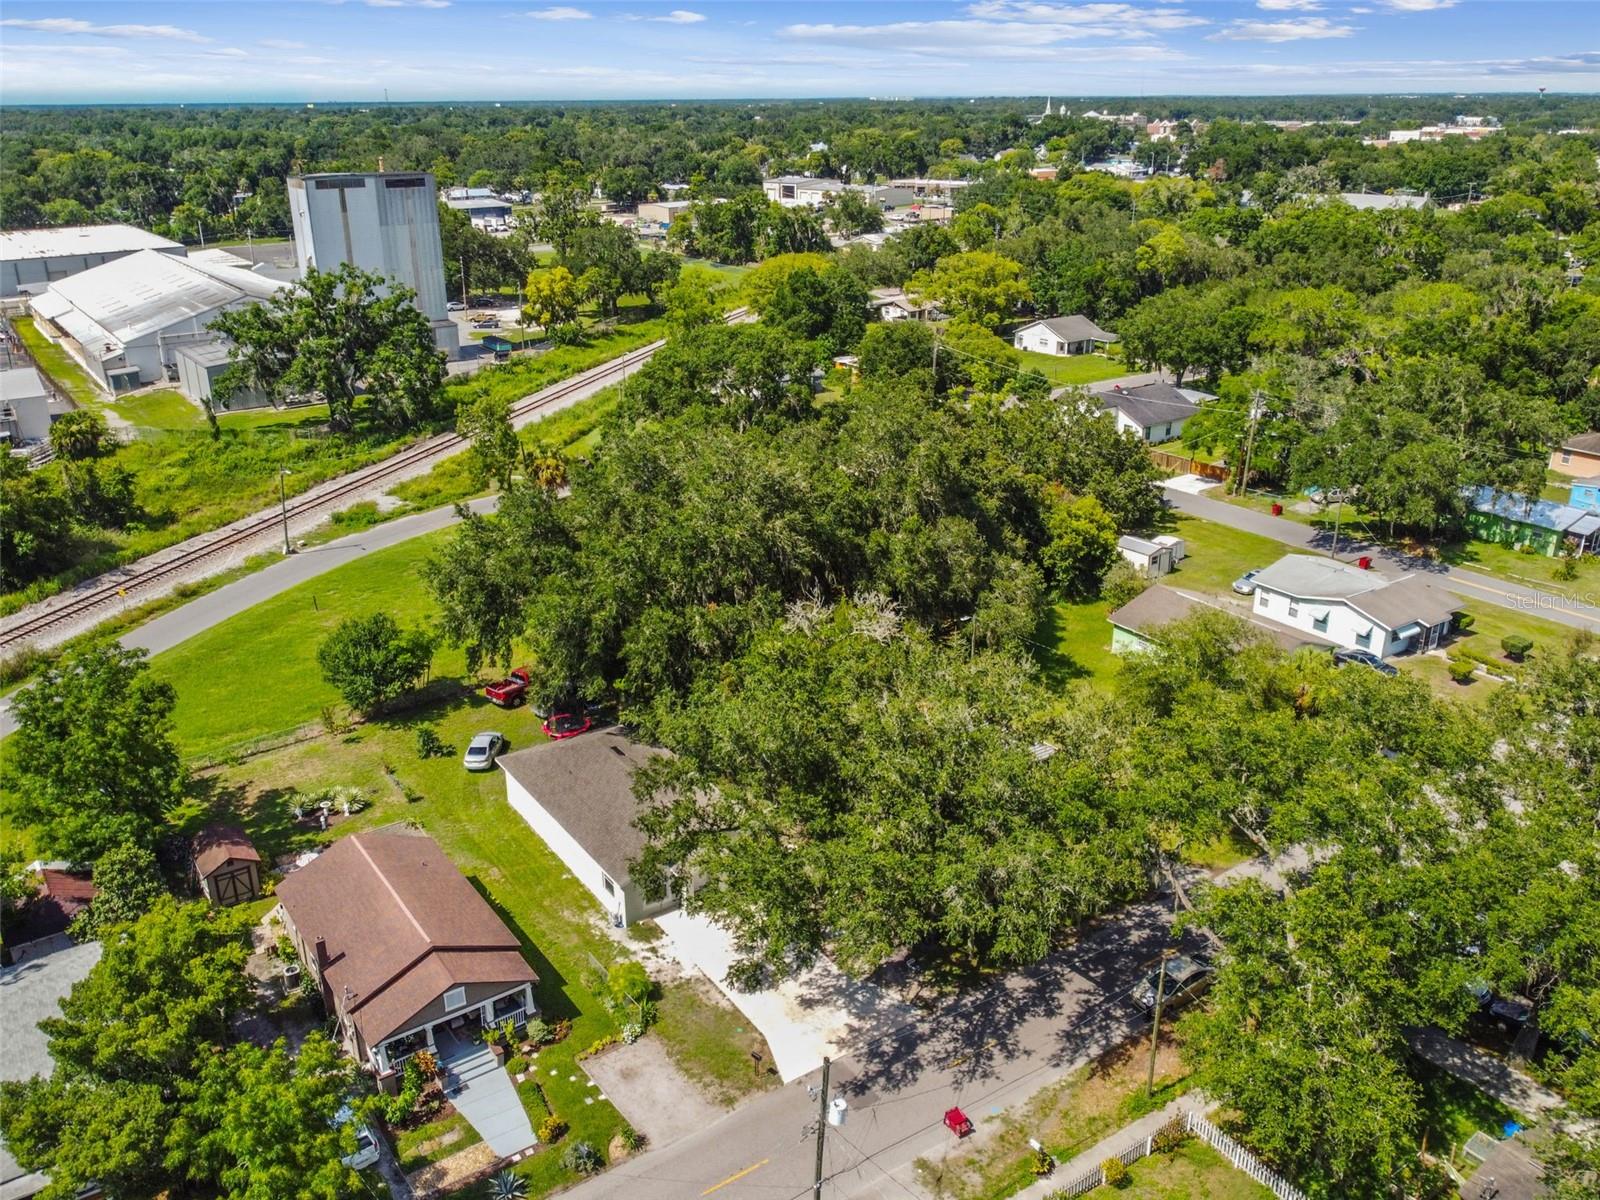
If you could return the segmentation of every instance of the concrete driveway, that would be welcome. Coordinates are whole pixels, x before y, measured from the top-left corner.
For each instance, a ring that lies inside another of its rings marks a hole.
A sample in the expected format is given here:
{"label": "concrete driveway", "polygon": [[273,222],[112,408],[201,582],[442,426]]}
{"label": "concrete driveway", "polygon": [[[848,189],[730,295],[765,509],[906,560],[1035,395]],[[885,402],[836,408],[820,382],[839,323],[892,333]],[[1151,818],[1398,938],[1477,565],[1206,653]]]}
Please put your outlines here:
{"label": "concrete driveway", "polygon": [[668,937],[666,951],[688,969],[701,971],[762,1034],[773,1052],[775,1066],[785,1084],[821,1067],[822,1058],[845,1055],[852,1045],[903,1026],[917,1017],[916,1011],[873,984],[850,980],[824,958],[807,970],[759,992],[744,993],[729,989],[724,980],[737,955],[727,931],[707,919],[677,911],[655,918]]}

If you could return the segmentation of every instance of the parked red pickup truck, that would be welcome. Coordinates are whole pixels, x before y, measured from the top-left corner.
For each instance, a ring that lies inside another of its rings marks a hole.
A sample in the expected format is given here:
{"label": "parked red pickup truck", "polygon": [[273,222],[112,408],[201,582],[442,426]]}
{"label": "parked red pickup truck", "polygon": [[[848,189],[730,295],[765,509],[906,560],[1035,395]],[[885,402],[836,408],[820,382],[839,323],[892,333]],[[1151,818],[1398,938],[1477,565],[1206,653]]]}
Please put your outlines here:
{"label": "parked red pickup truck", "polygon": [[485,695],[490,701],[502,707],[509,708],[525,702],[530,684],[530,675],[527,667],[519,667],[509,673],[508,677],[488,685],[484,689]]}

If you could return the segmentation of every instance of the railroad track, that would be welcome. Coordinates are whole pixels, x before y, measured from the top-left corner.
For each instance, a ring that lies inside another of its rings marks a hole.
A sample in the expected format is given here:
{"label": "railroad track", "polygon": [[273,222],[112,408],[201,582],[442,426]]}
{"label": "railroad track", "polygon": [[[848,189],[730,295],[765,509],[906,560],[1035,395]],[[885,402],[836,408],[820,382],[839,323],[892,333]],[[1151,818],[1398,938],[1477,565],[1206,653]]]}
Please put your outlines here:
{"label": "railroad track", "polygon": [[[31,640],[58,627],[78,623],[98,609],[122,606],[134,595],[282,529],[285,520],[282,510],[264,510],[231,528],[164,561],[141,567],[137,564],[125,575],[96,584],[50,609],[0,627],[0,652],[18,649]],[[433,435],[372,465],[338,477],[329,488],[288,501],[286,508],[290,523],[333,508],[355,496],[434,461],[465,450],[470,440],[452,432]],[[586,387],[622,375],[646,361],[665,343],[656,341],[526,397],[511,407],[513,425]],[[747,319],[747,309],[731,310],[724,319],[731,325]]]}

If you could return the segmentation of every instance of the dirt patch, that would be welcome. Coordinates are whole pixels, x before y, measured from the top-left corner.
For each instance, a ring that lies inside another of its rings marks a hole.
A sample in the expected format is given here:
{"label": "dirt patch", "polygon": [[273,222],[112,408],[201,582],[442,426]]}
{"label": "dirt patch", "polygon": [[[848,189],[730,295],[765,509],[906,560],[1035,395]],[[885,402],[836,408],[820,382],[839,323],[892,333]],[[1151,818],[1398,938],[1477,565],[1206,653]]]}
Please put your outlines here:
{"label": "dirt patch", "polygon": [[418,1200],[445,1195],[489,1174],[499,1162],[498,1157],[486,1143],[480,1143],[438,1162],[425,1166],[407,1178]]}
{"label": "dirt patch", "polygon": [[722,1116],[724,1111],[705,1098],[698,1087],[673,1063],[659,1037],[646,1037],[630,1045],[619,1046],[583,1062],[584,1069],[632,1126],[658,1148],[701,1129]]}
{"label": "dirt patch", "polygon": [[458,1127],[447,1131],[437,1137],[425,1140],[412,1149],[411,1153],[416,1156],[422,1156],[431,1155],[434,1151],[442,1149],[459,1141],[465,1136],[465,1131]]}

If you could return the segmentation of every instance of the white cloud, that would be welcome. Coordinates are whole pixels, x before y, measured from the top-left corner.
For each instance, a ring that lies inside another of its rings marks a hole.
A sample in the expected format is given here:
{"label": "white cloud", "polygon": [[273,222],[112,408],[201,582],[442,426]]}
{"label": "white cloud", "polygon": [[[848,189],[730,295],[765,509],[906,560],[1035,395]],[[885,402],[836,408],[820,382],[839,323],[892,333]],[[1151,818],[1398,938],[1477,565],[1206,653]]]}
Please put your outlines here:
{"label": "white cloud", "polygon": [[110,25],[98,25],[77,18],[50,18],[36,19],[9,18],[0,20],[0,26],[64,35],[83,35],[116,38],[147,38],[202,43],[212,40],[193,31],[169,25],[120,24]]}
{"label": "white cloud", "polygon": [[539,10],[529,11],[526,15],[532,19],[544,21],[571,21],[592,19],[593,14],[585,10],[568,6],[559,6]]}
{"label": "white cloud", "polygon": [[703,14],[688,10],[676,9],[665,15],[647,18],[653,21],[678,24],[692,24],[706,21],[707,17]]}
{"label": "white cloud", "polygon": [[966,10],[970,16],[987,19],[1064,26],[1082,25],[1100,27],[1120,25],[1148,30],[1173,30],[1208,24],[1206,19],[1190,15],[1185,9],[1175,6],[1144,8],[1132,4],[1113,2],[1072,4],[1046,3],[1035,0],[975,0]]}
{"label": "white cloud", "polygon": [[1317,11],[1323,7],[1319,0],[1257,0],[1257,8],[1268,11]]}
{"label": "white cloud", "polygon": [[[788,25],[779,31],[780,36],[793,41],[857,46],[879,52],[889,49],[920,55],[959,55],[1002,60],[1047,60],[1060,54],[1062,43],[1102,38],[1116,44],[1099,48],[1098,53],[1125,57],[1141,39],[1152,45],[1154,31],[1136,24],[1134,18],[1122,20],[1098,10],[1128,8],[1124,5],[1078,5],[1077,16],[1084,16],[1083,10],[1096,9],[1098,21],[1051,22],[1037,19],[1042,9],[1059,10],[1061,6],[1031,5],[1028,20],[991,20],[967,19],[896,22],[878,25],[824,23]],[[1133,10],[1141,17],[1207,23],[1199,19],[1153,10]]]}
{"label": "white cloud", "polygon": [[297,50],[306,48],[306,43],[286,39],[268,38],[259,40],[258,44],[263,47],[282,50]]}
{"label": "white cloud", "polygon": [[1335,24],[1325,18],[1306,18],[1277,21],[1236,20],[1223,30],[1211,36],[1211,40],[1232,40],[1280,43],[1301,40],[1339,38],[1348,37],[1356,31],[1355,26]]}
{"label": "white cloud", "polygon": [[237,59],[250,58],[250,53],[238,47],[223,47],[202,51],[205,55],[216,58]]}

